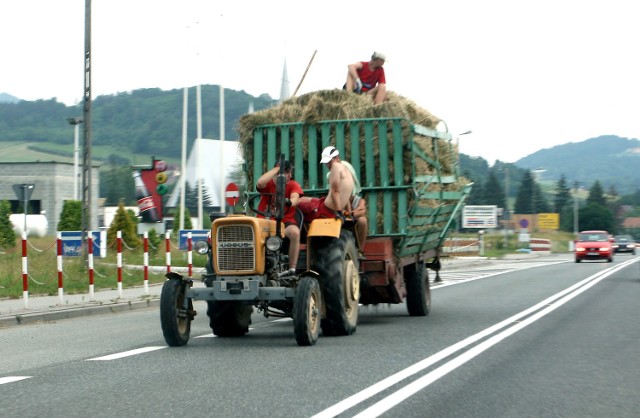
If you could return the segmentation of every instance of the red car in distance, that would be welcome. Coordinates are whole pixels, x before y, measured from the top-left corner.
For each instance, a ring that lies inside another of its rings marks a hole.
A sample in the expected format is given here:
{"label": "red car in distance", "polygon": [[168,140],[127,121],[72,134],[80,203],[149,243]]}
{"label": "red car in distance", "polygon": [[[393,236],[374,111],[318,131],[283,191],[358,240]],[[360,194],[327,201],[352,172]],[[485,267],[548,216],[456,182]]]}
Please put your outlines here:
{"label": "red car in distance", "polygon": [[578,238],[575,242],[575,262],[578,263],[584,260],[597,260],[604,259],[608,262],[612,262],[614,252],[612,242],[613,244],[613,239],[607,231],[601,230],[592,230],[588,231],[583,231],[578,234]]}

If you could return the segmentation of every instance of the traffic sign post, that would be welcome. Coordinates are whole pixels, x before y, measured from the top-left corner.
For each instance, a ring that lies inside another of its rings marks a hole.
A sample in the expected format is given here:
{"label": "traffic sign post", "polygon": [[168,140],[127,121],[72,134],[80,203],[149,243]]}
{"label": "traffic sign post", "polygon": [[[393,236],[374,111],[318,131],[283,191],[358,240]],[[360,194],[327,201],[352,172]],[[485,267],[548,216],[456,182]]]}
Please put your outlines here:
{"label": "traffic sign post", "polygon": [[239,190],[238,186],[234,183],[232,182],[227,185],[225,191],[225,197],[227,205],[231,206],[235,206],[238,200],[239,196]]}
{"label": "traffic sign post", "polygon": [[12,186],[15,193],[18,198],[18,200],[23,201],[24,207],[23,205],[24,213],[24,227],[23,231],[26,237],[27,231],[27,224],[28,202],[35,188],[35,184],[15,184]]}

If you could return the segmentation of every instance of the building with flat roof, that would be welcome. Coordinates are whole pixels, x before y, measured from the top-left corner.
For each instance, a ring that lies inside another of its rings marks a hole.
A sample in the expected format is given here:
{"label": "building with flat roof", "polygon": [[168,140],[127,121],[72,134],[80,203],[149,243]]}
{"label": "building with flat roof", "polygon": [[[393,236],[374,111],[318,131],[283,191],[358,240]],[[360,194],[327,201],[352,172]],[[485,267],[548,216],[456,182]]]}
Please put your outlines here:
{"label": "building with flat roof", "polygon": [[[35,185],[28,204],[29,209],[28,214],[38,214],[43,212],[47,219],[48,225],[47,235],[55,235],[62,210],[65,201],[74,199],[74,163],[51,161],[47,162],[38,161],[34,162],[0,162],[0,200],[10,201],[12,213],[23,213],[23,204],[13,190],[13,185],[31,184]],[[99,166],[93,165],[91,169],[92,182],[91,186],[92,202],[90,207],[91,217],[89,224],[89,230],[98,230]],[[79,200],[82,200],[82,177],[80,172],[79,185]]]}

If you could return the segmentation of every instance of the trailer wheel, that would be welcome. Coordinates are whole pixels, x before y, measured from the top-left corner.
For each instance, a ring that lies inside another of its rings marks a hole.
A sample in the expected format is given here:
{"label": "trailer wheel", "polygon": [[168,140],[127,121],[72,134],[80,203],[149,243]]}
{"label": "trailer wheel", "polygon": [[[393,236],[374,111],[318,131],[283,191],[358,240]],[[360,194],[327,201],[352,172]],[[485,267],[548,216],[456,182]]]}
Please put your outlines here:
{"label": "trailer wheel", "polygon": [[330,336],[347,335],[353,334],[356,330],[358,317],[360,290],[360,281],[358,271],[358,255],[353,235],[347,231],[341,231],[340,239],[332,238],[321,241],[316,249],[314,270],[318,272],[323,290],[323,300],[326,311],[326,317],[321,320],[321,327],[324,335]]}
{"label": "trailer wheel", "polygon": [[418,262],[404,267],[404,271],[405,283],[407,291],[406,304],[410,316],[427,316],[431,308],[431,297],[429,281],[427,271],[424,263]]}
{"label": "trailer wheel", "polygon": [[236,337],[245,335],[248,331],[248,328],[251,323],[252,306],[244,303],[232,301],[207,301],[208,308],[207,313],[210,319],[209,323],[214,335],[221,337]]}
{"label": "trailer wheel", "polygon": [[305,277],[299,282],[294,300],[293,317],[296,341],[299,346],[310,346],[315,344],[318,338],[320,328],[321,310],[321,293],[319,285],[316,279],[311,277]]}
{"label": "trailer wheel", "polygon": [[184,309],[184,303],[186,284],[180,280],[175,278],[170,278],[164,284],[161,292],[160,309],[161,326],[165,340],[168,345],[173,347],[186,345],[190,336],[190,329],[191,321],[195,314],[191,300],[189,300],[187,310]]}

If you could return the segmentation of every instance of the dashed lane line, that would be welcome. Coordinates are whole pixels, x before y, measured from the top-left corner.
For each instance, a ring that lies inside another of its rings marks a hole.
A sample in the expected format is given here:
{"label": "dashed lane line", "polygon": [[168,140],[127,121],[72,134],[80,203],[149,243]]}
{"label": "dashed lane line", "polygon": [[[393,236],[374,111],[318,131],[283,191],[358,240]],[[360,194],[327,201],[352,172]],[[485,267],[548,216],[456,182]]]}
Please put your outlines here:
{"label": "dashed lane line", "polygon": [[8,383],[10,383],[22,380],[31,378],[33,376],[7,376],[3,377],[0,377],[0,385]]}
{"label": "dashed lane line", "polygon": [[85,361],[105,361],[114,360],[135,355],[145,353],[162,349],[167,348],[167,346],[149,346],[127,351],[99,357],[88,359]]}

